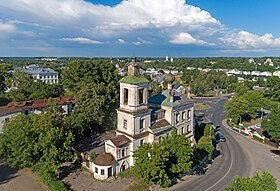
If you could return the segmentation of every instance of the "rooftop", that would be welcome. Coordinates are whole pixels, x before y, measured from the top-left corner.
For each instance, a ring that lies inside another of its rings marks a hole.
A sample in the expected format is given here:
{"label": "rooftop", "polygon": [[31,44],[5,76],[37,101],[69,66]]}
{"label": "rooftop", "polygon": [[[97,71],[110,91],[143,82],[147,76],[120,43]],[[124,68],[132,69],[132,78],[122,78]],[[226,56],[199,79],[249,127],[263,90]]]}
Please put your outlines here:
{"label": "rooftop", "polygon": [[[4,116],[9,114],[21,112],[22,110],[33,109],[40,109],[44,108],[48,106],[48,99],[43,99],[39,100],[24,101],[18,102],[10,102],[8,105],[0,107],[0,116]],[[65,105],[71,102],[75,101],[75,98],[70,96],[66,97],[51,98],[58,101],[58,105]]]}
{"label": "rooftop", "polygon": [[116,147],[120,147],[126,144],[131,142],[131,140],[124,135],[119,135],[109,140],[113,141],[112,142]]}
{"label": "rooftop", "polygon": [[108,166],[114,163],[115,161],[115,159],[113,155],[109,153],[101,153],[103,154],[99,154],[96,158],[94,162],[96,165],[103,166]]}
{"label": "rooftop", "polygon": [[59,73],[53,70],[54,69],[46,68],[40,68],[39,66],[35,65],[30,65],[25,67],[25,71],[31,74],[44,74],[49,73],[53,74],[57,74]]}
{"label": "rooftop", "polygon": [[127,76],[123,77],[119,82],[121,83],[134,84],[136,84],[149,83],[149,80],[147,79],[143,76]]}

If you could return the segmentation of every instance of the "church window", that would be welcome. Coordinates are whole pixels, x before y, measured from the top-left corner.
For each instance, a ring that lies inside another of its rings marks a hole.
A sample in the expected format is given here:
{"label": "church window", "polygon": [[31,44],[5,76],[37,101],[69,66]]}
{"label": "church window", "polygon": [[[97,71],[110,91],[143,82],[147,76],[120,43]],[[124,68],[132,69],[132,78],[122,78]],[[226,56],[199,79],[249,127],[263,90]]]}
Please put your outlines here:
{"label": "church window", "polygon": [[124,104],[128,104],[128,89],[126,88],[124,88]]}
{"label": "church window", "polygon": [[182,112],[182,122],[186,121],[185,120],[185,112]]}
{"label": "church window", "polygon": [[140,145],[143,145],[144,143],[144,139],[140,140]]}
{"label": "church window", "polygon": [[126,156],[125,155],[125,149],[122,149],[122,157]]}
{"label": "church window", "polygon": [[138,91],[139,95],[139,104],[145,103],[144,102],[144,93],[143,89],[139,89],[139,93]]}
{"label": "church window", "polygon": [[104,169],[101,169],[101,175],[104,175]]}
{"label": "church window", "polygon": [[140,131],[144,129],[144,119],[141,119],[140,122]]}
{"label": "church window", "polygon": [[98,173],[98,169],[99,168],[95,167],[95,173]]}
{"label": "church window", "polygon": [[126,129],[127,129],[127,120],[125,118],[123,121],[123,128]]}
{"label": "church window", "polygon": [[181,130],[181,134],[184,134],[184,127],[182,127]]}
{"label": "church window", "polygon": [[191,117],[191,110],[188,110],[188,114],[187,118],[188,116],[188,121],[190,121]]}
{"label": "church window", "polygon": [[176,124],[180,122],[180,113],[176,113]]}

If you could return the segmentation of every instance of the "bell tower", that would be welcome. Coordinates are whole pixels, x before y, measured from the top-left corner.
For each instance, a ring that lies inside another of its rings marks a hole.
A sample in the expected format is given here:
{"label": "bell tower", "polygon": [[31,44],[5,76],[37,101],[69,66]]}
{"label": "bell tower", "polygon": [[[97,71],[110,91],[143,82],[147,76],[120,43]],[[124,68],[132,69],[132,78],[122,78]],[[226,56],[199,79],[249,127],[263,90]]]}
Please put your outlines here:
{"label": "bell tower", "polygon": [[149,81],[144,77],[139,74],[139,68],[135,61],[134,57],[132,61],[129,65],[128,68],[128,75],[124,77],[120,80],[120,109],[125,110],[129,112],[137,112],[141,110],[148,109],[147,104],[148,106],[148,85]]}

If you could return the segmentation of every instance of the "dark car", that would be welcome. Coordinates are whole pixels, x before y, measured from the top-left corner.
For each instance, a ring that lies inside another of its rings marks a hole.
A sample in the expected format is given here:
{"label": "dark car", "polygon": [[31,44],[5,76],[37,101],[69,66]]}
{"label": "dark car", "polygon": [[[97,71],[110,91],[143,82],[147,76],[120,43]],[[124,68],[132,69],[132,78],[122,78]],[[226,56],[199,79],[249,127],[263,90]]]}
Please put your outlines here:
{"label": "dark car", "polygon": [[225,142],[226,140],[225,136],[224,135],[219,133],[219,134],[216,135],[216,139],[218,143],[220,141],[221,142]]}

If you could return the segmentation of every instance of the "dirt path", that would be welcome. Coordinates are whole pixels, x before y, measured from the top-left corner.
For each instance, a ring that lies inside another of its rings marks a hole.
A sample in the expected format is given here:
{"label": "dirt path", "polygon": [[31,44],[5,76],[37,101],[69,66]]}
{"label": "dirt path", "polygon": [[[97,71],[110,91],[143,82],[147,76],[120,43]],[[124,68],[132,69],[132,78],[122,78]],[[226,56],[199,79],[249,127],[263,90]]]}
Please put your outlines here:
{"label": "dirt path", "polygon": [[38,179],[37,175],[31,172],[31,170],[27,169],[23,169],[19,170],[8,167],[5,162],[3,158],[0,158],[0,190],[3,191],[48,191],[47,187],[41,183],[36,179]]}

